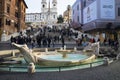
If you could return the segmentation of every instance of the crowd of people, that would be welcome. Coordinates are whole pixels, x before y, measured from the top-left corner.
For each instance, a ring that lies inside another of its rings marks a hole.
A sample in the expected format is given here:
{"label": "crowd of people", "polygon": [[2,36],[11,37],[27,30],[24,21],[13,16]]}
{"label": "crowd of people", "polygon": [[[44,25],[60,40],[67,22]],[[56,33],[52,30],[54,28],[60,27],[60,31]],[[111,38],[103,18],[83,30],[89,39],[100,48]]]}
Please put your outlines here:
{"label": "crowd of people", "polygon": [[102,43],[98,37],[97,41],[95,38],[88,38],[88,36],[86,35],[81,35],[81,36],[77,41],[76,39],[76,44],[77,42],[78,46],[86,46],[90,41],[90,43],[101,42],[99,43],[103,46],[108,46],[112,47],[116,50],[118,50],[119,44],[118,40],[116,39],[117,40],[109,39],[104,39],[104,41]]}
{"label": "crowd of people", "polygon": [[[37,29],[37,31],[36,30],[32,35],[32,36],[29,34],[26,35],[28,36],[23,36],[23,35],[21,32],[19,36],[15,37],[12,36],[11,38],[11,42],[14,42],[20,44],[31,44],[33,49],[36,45],[37,43],[37,46],[42,47],[52,47],[50,46],[54,47],[56,43],[57,44],[60,43],[62,44],[62,48],[65,44],[66,39],[70,40],[72,37],[70,36],[75,36],[76,39],[78,37],[78,33],[76,32],[74,32],[69,29],[61,28],[63,29],[58,29],[58,28],[54,26],[52,29],[48,27],[45,27]],[[95,38],[90,38],[86,35],[83,35],[82,33],[81,37],[76,40],[76,44],[79,46],[86,46],[88,43],[89,42],[93,43],[98,42],[100,42],[100,39],[96,40]],[[102,44],[105,46],[114,46],[115,49],[117,49],[119,45],[118,40],[106,39],[104,39],[104,42]],[[34,34],[37,32],[39,33],[35,36]],[[33,30],[31,30],[31,32],[32,34]]]}
{"label": "crowd of people", "polygon": [[[32,46],[32,48],[36,46],[36,44],[40,47],[52,47],[50,46],[54,47],[55,44],[60,43],[62,44],[62,48],[65,44],[65,36],[67,35],[66,31],[56,29],[56,28],[51,29],[46,27],[45,26],[42,30],[41,28],[37,29],[37,32],[36,32],[36,30],[34,34],[29,35],[31,34],[26,34],[28,35],[26,36],[24,36],[22,32],[21,32],[19,36],[15,37],[11,36],[11,44],[13,42],[19,44],[31,44]],[[35,33],[37,33],[38,32],[38,33],[35,37]],[[32,29],[31,33],[34,31]],[[50,34],[51,32],[52,34],[53,35]]]}

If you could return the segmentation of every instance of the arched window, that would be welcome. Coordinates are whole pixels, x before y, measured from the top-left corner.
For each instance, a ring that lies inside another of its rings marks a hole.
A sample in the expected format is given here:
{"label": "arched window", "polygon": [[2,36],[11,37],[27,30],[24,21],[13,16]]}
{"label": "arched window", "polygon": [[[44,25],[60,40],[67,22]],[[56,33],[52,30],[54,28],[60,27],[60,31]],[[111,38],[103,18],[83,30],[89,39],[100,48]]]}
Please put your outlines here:
{"label": "arched window", "polygon": [[43,5],[43,9],[45,6],[46,5]]}
{"label": "arched window", "polygon": [[56,6],[56,4],[53,4],[53,6]]}
{"label": "arched window", "polygon": [[2,25],[2,18],[0,18],[0,28]]}
{"label": "arched window", "polygon": [[56,17],[54,14],[53,16],[54,20]]}

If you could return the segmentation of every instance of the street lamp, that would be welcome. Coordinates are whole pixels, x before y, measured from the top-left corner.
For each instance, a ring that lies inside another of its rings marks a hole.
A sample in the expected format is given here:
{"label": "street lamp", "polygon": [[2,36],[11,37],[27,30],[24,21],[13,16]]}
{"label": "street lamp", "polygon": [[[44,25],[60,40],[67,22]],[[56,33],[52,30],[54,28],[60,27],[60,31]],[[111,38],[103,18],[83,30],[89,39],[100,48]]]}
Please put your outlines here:
{"label": "street lamp", "polygon": [[70,14],[71,6],[69,5],[67,6],[68,18],[68,36],[70,36]]}
{"label": "street lamp", "polygon": [[67,6],[68,18],[68,27],[70,27],[70,14],[71,6],[69,5]]}

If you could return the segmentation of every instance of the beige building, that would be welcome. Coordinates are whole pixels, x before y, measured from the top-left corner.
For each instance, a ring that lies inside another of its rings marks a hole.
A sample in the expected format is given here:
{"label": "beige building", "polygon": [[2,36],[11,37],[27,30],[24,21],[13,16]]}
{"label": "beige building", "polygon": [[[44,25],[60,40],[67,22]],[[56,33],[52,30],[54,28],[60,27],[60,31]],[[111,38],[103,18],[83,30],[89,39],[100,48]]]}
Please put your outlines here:
{"label": "beige building", "polygon": [[67,23],[71,21],[72,17],[71,10],[69,11],[67,10],[63,13],[64,23]]}
{"label": "beige building", "polygon": [[6,33],[7,34],[12,34],[10,33],[18,32],[26,28],[25,23],[25,18],[26,8],[28,8],[24,0],[0,0],[0,32],[1,34],[4,30]]}
{"label": "beige building", "polygon": [[68,5],[67,7],[67,11],[66,9],[63,14],[64,22],[65,23],[70,23],[70,22],[72,19],[72,10],[70,5]]}

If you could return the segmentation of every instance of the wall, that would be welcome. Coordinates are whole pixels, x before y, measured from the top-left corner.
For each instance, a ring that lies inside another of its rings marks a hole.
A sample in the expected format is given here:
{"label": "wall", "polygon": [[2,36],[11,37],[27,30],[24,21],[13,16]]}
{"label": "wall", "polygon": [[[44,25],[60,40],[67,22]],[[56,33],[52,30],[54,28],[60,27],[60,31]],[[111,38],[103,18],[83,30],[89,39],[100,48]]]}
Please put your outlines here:
{"label": "wall", "polygon": [[[72,7],[72,19],[73,25],[78,25],[82,23],[83,23],[82,20],[82,4],[81,0],[76,0],[76,1]],[[78,18],[79,16],[79,20],[78,22]],[[78,7],[79,7],[79,8],[78,9]]]}

